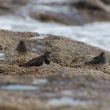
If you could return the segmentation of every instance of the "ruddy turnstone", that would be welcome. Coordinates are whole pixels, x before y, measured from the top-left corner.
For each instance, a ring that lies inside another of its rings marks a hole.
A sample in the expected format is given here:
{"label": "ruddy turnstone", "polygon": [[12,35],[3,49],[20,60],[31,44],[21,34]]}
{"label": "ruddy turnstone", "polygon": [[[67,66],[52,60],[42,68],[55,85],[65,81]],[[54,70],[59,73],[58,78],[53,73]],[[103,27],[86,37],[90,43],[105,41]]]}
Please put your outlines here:
{"label": "ruddy turnstone", "polygon": [[23,64],[22,64],[18,66],[26,67],[30,67],[34,66],[39,67],[43,67],[50,64],[50,56],[51,52],[50,51],[46,51],[44,54],[38,57],[34,58],[31,60]]}
{"label": "ruddy turnstone", "polygon": [[0,44],[0,50],[4,49],[3,48]]}
{"label": "ruddy turnstone", "polygon": [[100,55],[97,56],[92,59],[91,61],[90,61],[84,63],[88,65],[93,64],[105,64],[107,62],[106,57],[104,52],[101,52]]}
{"label": "ruddy turnstone", "polygon": [[27,49],[26,45],[24,41],[20,40],[16,48],[16,50],[18,53],[19,54],[23,54],[27,53]]}

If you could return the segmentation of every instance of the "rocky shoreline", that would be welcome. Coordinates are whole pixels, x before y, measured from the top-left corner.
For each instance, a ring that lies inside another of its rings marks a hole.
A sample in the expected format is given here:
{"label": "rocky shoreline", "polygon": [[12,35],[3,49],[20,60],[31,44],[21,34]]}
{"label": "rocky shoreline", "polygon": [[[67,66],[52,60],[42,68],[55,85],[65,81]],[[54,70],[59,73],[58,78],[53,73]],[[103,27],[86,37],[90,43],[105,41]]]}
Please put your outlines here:
{"label": "rocky shoreline", "polygon": [[36,20],[39,20],[44,22],[49,21],[53,21],[57,23],[60,23],[68,25],[84,25],[82,24],[98,21],[110,21],[110,4],[109,0],[93,0],[95,1],[87,0],[51,0],[30,0],[32,1],[24,0],[18,0],[20,1],[14,0],[10,0],[4,1],[6,0],[1,0],[0,3],[0,15],[9,15],[23,17],[24,19],[29,18]]}
{"label": "rocky shoreline", "polygon": [[[31,110],[35,109],[42,110],[64,110],[68,109],[71,110],[75,109],[82,110],[89,110],[87,109],[95,110],[99,109],[100,110],[108,110],[110,106],[110,90],[109,86],[110,80],[110,65],[109,67],[110,59],[110,53],[108,52],[92,46],[60,36],[49,35],[36,33],[24,32],[14,32],[10,31],[0,30],[0,42],[1,48],[0,52],[4,54],[4,58],[1,58],[0,63],[0,101],[0,109],[5,110]],[[42,54],[46,50],[52,51],[52,61],[50,65],[38,73],[35,67],[31,67],[27,68],[23,67],[19,67],[18,64],[25,62],[33,58]],[[105,52],[108,59],[108,64],[104,65],[96,65],[92,66],[90,65],[86,66],[84,63],[100,53],[101,51]],[[26,56],[18,56],[15,50],[16,46],[21,39],[25,41],[28,48],[28,52]],[[61,105],[58,105],[60,99]],[[67,103],[63,102],[66,99]]]}

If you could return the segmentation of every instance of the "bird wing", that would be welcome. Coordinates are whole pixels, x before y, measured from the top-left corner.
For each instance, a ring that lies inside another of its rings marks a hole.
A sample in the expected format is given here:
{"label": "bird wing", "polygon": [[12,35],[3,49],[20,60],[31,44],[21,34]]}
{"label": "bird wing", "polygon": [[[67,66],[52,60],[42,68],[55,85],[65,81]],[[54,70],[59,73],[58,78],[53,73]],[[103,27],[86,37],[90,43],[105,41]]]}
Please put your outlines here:
{"label": "bird wing", "polygon": [[100,60],[100,56],[97,56],[93,58],[92,61],[94,62],[98,62]]}
{"label": "bird wing", "polygon": [[97,56],[95,57],[90,61],[85,62],[85,64],[94,64],[98,62],[99,58],[98,57],[100,56]]}
{"label": "bird wing", "polygon": [[31,60],[19,66],[29,67],[27,66],[38,66],[42,65],[43,62],[42,59],[43,61],[42,56],[40,56],[35,58],[34,58]]}

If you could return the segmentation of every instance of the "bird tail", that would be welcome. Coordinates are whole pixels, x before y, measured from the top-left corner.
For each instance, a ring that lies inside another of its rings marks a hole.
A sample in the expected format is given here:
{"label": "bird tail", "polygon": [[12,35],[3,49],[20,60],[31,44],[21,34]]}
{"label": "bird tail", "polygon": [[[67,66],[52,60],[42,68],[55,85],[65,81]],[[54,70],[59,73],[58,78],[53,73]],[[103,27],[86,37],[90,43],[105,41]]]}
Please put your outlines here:
{"label": "bird tail", "polygon": [[87,61],[86,63],[85,61],[85,65],[89,65],[93,63],[91,61]]}
{"label": "bird tail", "polygon": [[28,65],[24,63],[25,64],[19,64],[19,67],[28,67]]}
{"label": "bird tail", "polygon": [[19,67],[24,67],[24,65],[23,64],[19,64]]}

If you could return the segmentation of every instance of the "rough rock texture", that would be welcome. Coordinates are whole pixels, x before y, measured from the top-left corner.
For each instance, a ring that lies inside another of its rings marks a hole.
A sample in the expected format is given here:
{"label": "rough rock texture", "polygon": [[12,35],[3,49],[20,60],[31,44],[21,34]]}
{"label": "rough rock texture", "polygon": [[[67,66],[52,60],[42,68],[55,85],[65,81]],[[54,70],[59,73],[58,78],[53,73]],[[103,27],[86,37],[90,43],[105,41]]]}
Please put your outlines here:
{"label": "rough rock texture", "polygon": [[[109,67],[110,59],[110,53],[101,49],[87,45],[81,42],[71,40],[62,36],[46,35],[41,35],[37,33],[27,33],[15,32],[0,30],[0,44],[2,48],[1,52],[5,54],[5,59],[0,59],[0,110],[36,110],[34,109],[42,110],[71,110],[75,109],[80,110],[109,110],[110,106],[110,65]],[[20,64],[39,55],[43,54],[45,50],[49,50],[53,52],[51,57],[52,61],[50,65],[45,68],[39,69],[39,73],[36,69],[36,67],[31,67],[27,68],[23,67],[19,67],[18,64]],[[85,61],[88,61],[101,52],[101,50],[105,52],[108,59],[108,64],[104,65],[90,65],[88,66],[84,65]],[[15,50],[16,46],[20,39],[25,40],[28,47],[28,51],[27,55],[23,56],[18,56]],[[44,39],[36,39],[39,37],[44,37]],[[61,101],[67,101],[66,102]]]}

